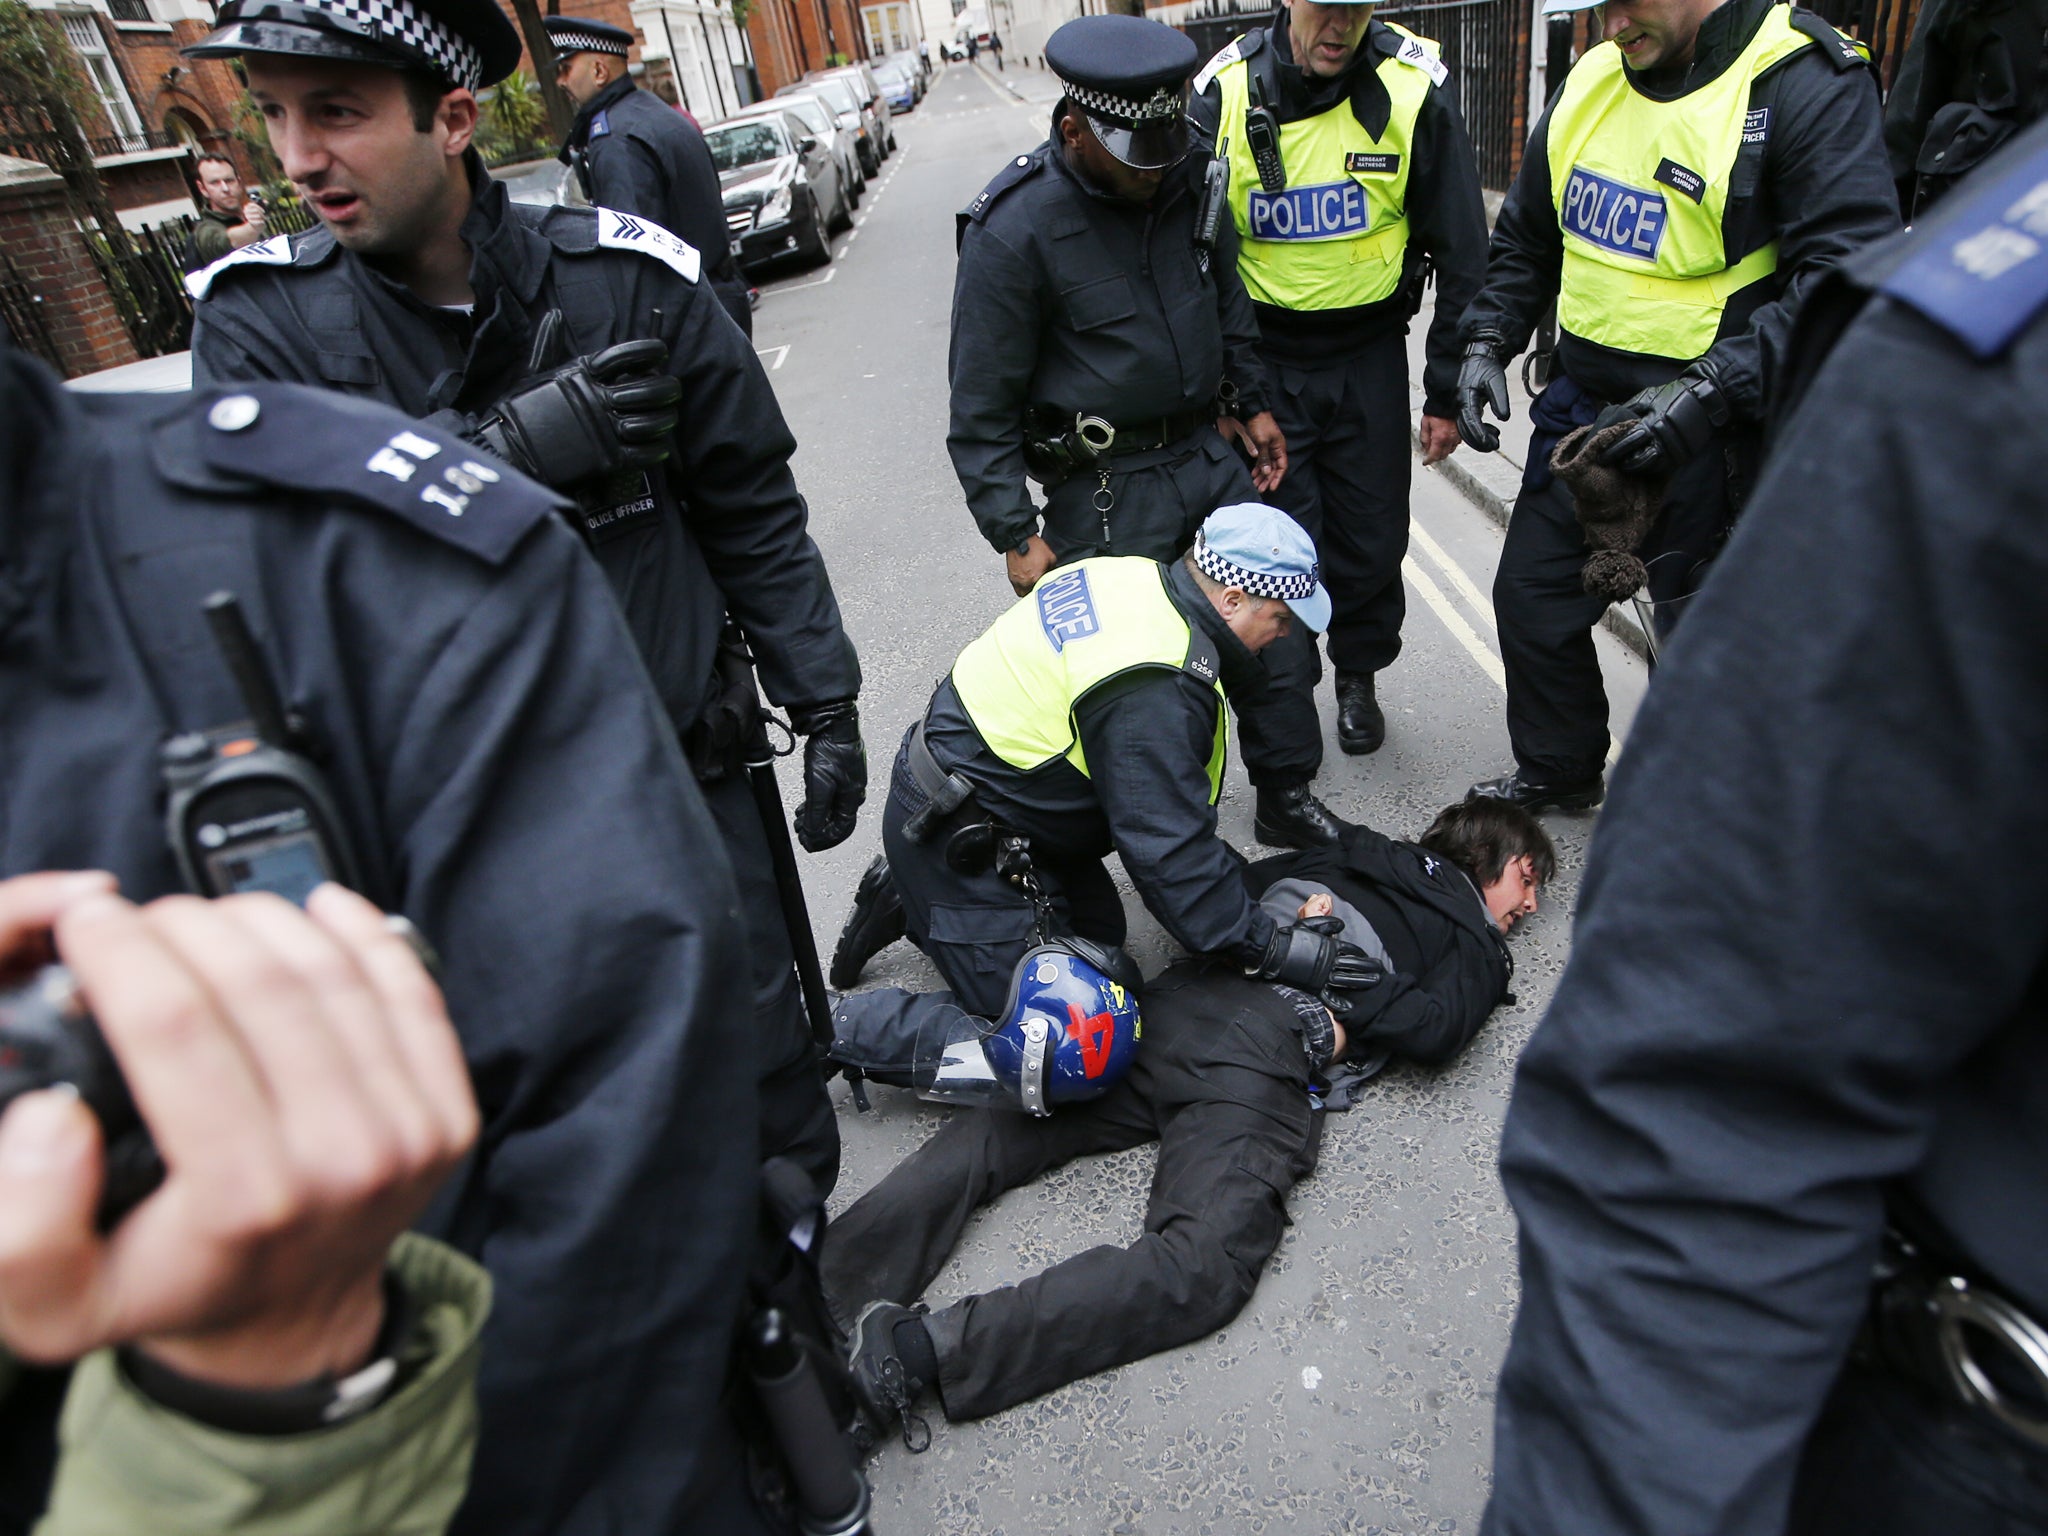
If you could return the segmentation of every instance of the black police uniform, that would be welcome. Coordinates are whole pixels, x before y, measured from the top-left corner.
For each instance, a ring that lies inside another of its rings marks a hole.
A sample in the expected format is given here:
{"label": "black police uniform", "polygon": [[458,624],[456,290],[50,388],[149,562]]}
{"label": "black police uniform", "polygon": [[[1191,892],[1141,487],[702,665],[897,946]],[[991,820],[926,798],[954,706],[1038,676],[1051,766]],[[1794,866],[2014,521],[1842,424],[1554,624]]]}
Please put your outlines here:
{"label": "black police uniform", "polygon": [[1922,214],[2019,131],[2048,112],[2048,4],[2042,0],[1928,0],[1919,11],[1884,110],[1884,136],[1902,212],[1910,220]]}
{"label": "black police uniform", "polygon": [[752,312],[747,283],[732,248],[718,173],[702,133],[680,112],[625,77],[611,83],[579,110],[560,157],[575,168],[587,197],[593,204],[655,221],[698,249],[705,273],[726,312],[750,339],[752,335]]}
{"label": "black police uniform", "polygon": [[[754,1076],[743,1024],[747,992],[727,960],[741,939],[731,875],[665,716],[636,668],[617,665],[630,640],[611,595],[541,489],[508,472],[479,486],[473,448],[377,405],[269,383],[194,395],[74,396],[18,353],[0,359],[0,877],[46,868],[106,868],[137,901],[183,889],[165,834],[158,747],[169,735],[247,719],[200,609],[216,589],[237,595],[287,707],[304,721],[371,899],[412,919],[433,944],[484,1117],[479,1149],[425,1224],[488,1265],[498,1287],[481,1369],[482,1431],[467,1518],[493,1533],[748,1529],[719,1395],[757,1213]],[[32,1437],[14,1421],[1,1436],[12,1495],[41,1486],[22,1471]]]}
{"label": "black police uniform", "polygon": [[[980,1417],[1096,1372],[1194,1340],[1227,1324],[1248,1300],[1285,1226],[1285,1191],[1313,1170],[1324,1117],[1309,1096],[1316,1080],[1297,1007],[1322,1008],[1307,995],[1248,978],[1210,959],[1174,965],[1142,990],[1143,1039],[1128,1076],[1101,1099],[1036,1118],[1008,1110],[961,1110],[832,1225],[821,1262],[829,1298],[847,1325],[870,1300],[913,1304],[947,1261],[975,1208],[1078,1157],[1160,1141],[1143,1236],[1127,1247],[1095,1247],[1017,1284],[962,1300],[925,1318],[938,1358],[937,1391],[949,1419]],[[1377,987],[1348,994],[1353,1052],[1387,1050],[1433,1065],[1450,1059],[1473,1037],[1505,993],[1513,970],[1504,941],[1471,880],[1437,855],[1353,826],[1338,846],[1272,857],[1243,871],[1246,890],[1259,893],[1283,877],[1325,884],[1372,923],[1394,967]]]}
{"label": "black police uniform", "polygon": [[[1432,87],[1414,126],[1405,202],[1409,231],[1400,286],[1385,299],[1341,310],[1298,310],[1252,301],[1276,416],[1288,442],[1289,473],[1269,499],[1299,520],[1315,539],[1335,611],[1327,639],[1331,662],[1341,674],[1371,676],[1397,658],[1406,603],[1401,566],[1407,547],[1412,450],[1406,334],[1432,270],[1437,294],[1428,340],[1424,412],[1455,419],[1459,318],[1485,278],[1487,231],[1474,151],[1453,90],[1447,83]],[[1248,32],[1235,46],[1266,83],[1266,96],[1280,125],[1321,115],[1348,98],[1359,123],[1383,136],[1393,107],[1378,66],[1399,52],[1403,38],[1381,22],[1371,22],[1351,66],[1328,81],[1310,76],[1295,63],[1284,10],[1274,24]],[[1189,115],[1205,148],[1216,145],[1223,88],[1211,78],[1193,98]],[[1310,647],[1286,654],[1319,677],[1320,662]]]}
{"label": "black police uniform", "polygon": [[[1194,243],[1205,160],[1188,159],[1168,169],[1150,205],[1136,204],[1091,186],[1065,161],[1055,120],[1048,142],[1008,164],[963,213],[950,342],[951,417],[947,448],[983,537],[999,552],[1017,550],[1039,525],[1027,485],[1023,441],[1027,422],[1062,433],[1082,414],[1109,420],[1125,449],[1047,489],[1043,535],[1062,562],[1105,553],[1171,560],[1188,549],[1203,519],[1217,507],[1260,500],[1239,452],[1216,431],[1218,389],[1230,382],[1241,418],[1271,409],[1266,372],[1255,351],[1257,328],[1237,270],[1235,232],[1225,214],[1213,254]],[[1320,731],[1304,673],[1291,690],[1270,689],[1238,714],[1247,773],[1260,788],[1306,784],[1321,762]]]}
{"label": "black police uniform", "polygon": [[[1660,519],[1643,550],[1653,600],[1675,604],[1696,589],[1754,479],[1759,427],[1769,416],[1798,302],[1830,264],[1898,228],[1896,203],[1882,151],[1878,108],[1869,72],[1817,17],[1795,10],[1794,17],[1826,37],[1759,77],[1751,91],[1748,117],[1764,126],[1735,169],[1728,209],[1722,228],[1730,259],[1778,241],[1777,271],[1730,298],[1708,355],[1734,419],[1671,477]],[[1609,743],[1607,704],[1591,633],[1607,601],[1586,593],[1580,580],[1587,549],[1569,492],[1550,475],[1548,459],[1557,441],[1606,405],[1678,377],[1685,363],[1604,347],[1565,332],[1558,339],[1551,383],[1532,408],[1533,437],[1493,591],[1508,685],[1507,721],[1519,771],[1530,785],[1572,785],[1600,779]],[[1520,352],[1557,295],[1563,237],[1549,177],[1548,112],[1536,128],[1495,226],[1485,287],[1466,310],[1462,337],[1496,336],[1504,358]],[[1654,71],[1629,73],[1631,87],[1658,100],[1675,100],[1714,80],[1740,56],[1772,8],[1770,0],[1729,0],[1702,22],[1691,67],[1676,79]]]}
{"label": "black police uniform", "polygon": [[2048,1324],[2048,920],[2038,890],[2048,854],[2040,765],[2048,760],[2047,437],[2038,424],[2048,356],[2048,128],[2038,126],[1912,234],[1864,253],[1814,299],[1788,360],[1802,369],[1854,305],[1862,305],[1780,432],[1755,497],[1638,717],[1589,857],[1568,970],[1521,1063],[1501,1151],[1504,1180],[1521,1222],[1522,1305],[1501,1380],[1490,1534],[1670,1530],[1724,1536],[1812,1535],[2048,1531],[2048,1450],[1914,1382],[1858,1336],[1886,1219],[1908,1233],[1939,1272],[1964,1276]]}
{"label": "black police uniform", "polygon": [[[705,286],[669,265],[677,257],[635,221],[613,212],[520,206],[473,164],[474,204],[460,231],[471,250],[475,318],[433,307],[338,245],[324,227],[247,248],[211,271],[195,313],[194,366],[199,380],[286,378],[384,400],[412,414],[470,421],[529,376],[534,327],[551,310],[564,316],[568,351],[582,355],[637,336],[661,339],[684,395],[665,485],[637,481],[616,503],[581,513],[590,550],[613,583],[653,680],[679,733],[690,733],[713,702],[715,649],[728,611],[746,628],[769,700],[793,709],[854,697],[860,672],[787,462],[795,444],[757,358]],[[755,1013],[763,1081],[764,1155],[788,1151],[828,1190],[839,1159],[836,1124],[813,1058],[764,832],[742,775],[730,766],[703,786],[736,870],[756,981]],[[668,511],[662,493],[672,490],[682,515]]]}

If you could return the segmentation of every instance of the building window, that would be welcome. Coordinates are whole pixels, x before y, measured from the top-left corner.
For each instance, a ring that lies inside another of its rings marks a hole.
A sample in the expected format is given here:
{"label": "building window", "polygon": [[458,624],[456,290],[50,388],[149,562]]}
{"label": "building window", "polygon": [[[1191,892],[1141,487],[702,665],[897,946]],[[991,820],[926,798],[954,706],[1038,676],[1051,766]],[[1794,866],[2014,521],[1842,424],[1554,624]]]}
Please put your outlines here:
{"label": "building window", "polygon": [[148,148],[148,141],[123,81],[94,19],[89,15],[64,14],[62,18],[67,38],[86,69],[117,141],[112,147],[115,152],[132,152]]}
{"label": "building window", "polygon": [[116,22],[149,23],[156,19],[150,13],[148,0],[109,0],[109,12]]}

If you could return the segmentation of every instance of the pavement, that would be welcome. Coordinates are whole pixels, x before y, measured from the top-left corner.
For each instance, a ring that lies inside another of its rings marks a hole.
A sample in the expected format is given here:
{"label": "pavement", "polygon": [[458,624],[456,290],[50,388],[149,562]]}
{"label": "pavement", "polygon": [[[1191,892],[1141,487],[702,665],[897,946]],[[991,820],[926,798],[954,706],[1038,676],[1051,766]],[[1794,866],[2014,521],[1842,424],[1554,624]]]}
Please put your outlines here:
{"label": "pavement", "polygon": [[[1544,1009],[1570,948],[1571,911],[1592,817],[1549,815],[1563,866],[1539,913],[1515,933],[1516,993],[1459,1061],[1439,1072],[1397,1067],[1325,1130],[1320,1171],[1292,1195],[1293,1222],[1249,1307],[1225,1330],[1188,1346],[1090,1379],[977,1423],[947,1424],[932,1405],[934,1445],[918,1457],[893,1444],[870,1464],[880,1536],[1311,1532],[1474,1533],[1486,1496],[1494,1382],[1515,1305],[1514,1227],[1494,1169],[1515,1056]],[[1009,158],[1041,141],[1057,87],[1043,71],[1014,63],[1002,73],[957,63],[939,72],[923,105],[897,123],[899,145],[827,267],[764,281],[755,339],[800,443],[795,466],[866,674],[862,705],[874,787],[857,832],[841,848],[803,859],[818,944],[828,953],[860,871],[879,849],[879,808],[894,747],[959,649],[1012,601],[999,559],[975,533],[945,455],[948,318],[953,282],[954,216]],[[1473,781],[1509,767],[1498,644],[1488,597],[1502,530],[1459,478],[1511,487],[1520,474],[1511,434],[1499,465],[1464,451],[1415,479],[1405,653],[1381,680],[1390,738],[1374,757],[1338,753],[1329,681],[1321,693],[1328,759],[1316,787],[1339,814],[1411,837]],[[1024,1276],[1095,1243],[1126,1243],[1139,1233],[1153,1156],[1143,1149],[1079,1162],[985,1210],[928,1296],[935,1306]],[[891,1088],[871,1088],[874,1110],[862,1115],[835,1082],[846,1161],[833,1209],[842,1209],[936,1127],[945,1112]],[[1634,714],[1647,670],[1623,644],[1598,636],[1619,737]],[[1253,855],[1250,788],[1233,760],[1220,810],[1221,834]],[[902,943],[871,963],[865,982],[936,986],[936,972]],[[1133,900],[1133,952],[1149,971],[1173,957],[1172,944]]]}

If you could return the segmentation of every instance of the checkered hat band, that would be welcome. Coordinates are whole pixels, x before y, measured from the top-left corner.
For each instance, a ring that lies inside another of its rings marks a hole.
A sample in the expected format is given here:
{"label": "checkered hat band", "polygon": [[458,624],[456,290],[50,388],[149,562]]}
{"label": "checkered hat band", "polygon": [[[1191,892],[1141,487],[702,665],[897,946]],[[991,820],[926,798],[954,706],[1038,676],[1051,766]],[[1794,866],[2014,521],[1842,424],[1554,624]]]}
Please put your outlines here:
{"label": "checkered hat band", "polygon": [[1066,96],[1087,111],[1130,122],[1134,126],[1148,122],[1177,120],[1185,113],[1180,91],[1161,86],[1143,101],[1119,96],[1086,87],[1056,76]]}
{"label": "checkered hat band", "polygon": [[1307,599],[1316,591],[1319,580],[1319,565],[1312,565],[1306,574],[1272,574],[1254,571],[1239,565],[1213,550],[1199,533],[1192,553],[1196,564],[1205,575],[1227,587],[1237,587],[1251,595],[1288,601]]}
{"label": "checkered hat band", "polygon": [[628,53],[627,45],[613,39],[603,38],[596,34],[582,31],[564,31],[551,35],[551,41],[557,53],[562,54],[584,51],[613,54],[623,57]]}
{"label": "checkered hat band", "polygon": [[480,52],[437,20],[420,12],[406,0],[305,0],[310,7],[346,19],[353,27],[369,31],[423,56],[458,87],[474,90],[480,86],[483,68]]}

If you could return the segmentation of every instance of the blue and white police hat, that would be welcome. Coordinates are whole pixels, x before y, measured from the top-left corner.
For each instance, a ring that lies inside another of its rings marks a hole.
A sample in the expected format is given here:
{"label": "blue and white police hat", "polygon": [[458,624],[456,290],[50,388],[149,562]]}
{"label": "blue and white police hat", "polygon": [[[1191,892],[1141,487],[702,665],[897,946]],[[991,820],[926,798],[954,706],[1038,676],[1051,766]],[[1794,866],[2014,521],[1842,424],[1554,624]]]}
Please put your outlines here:
{"label": "blue and white police hat", "polygon": [[1280,599],[1313,631],[1327,630],[1332,614],[1331,599],[1320,581],[1315,545],[1305,530],[1288,514],[1257,502],[1222,507],[1205,519],[1191,552],[1197,568],[1214,581],[1256,596]]}
{"label": "blue and white police hat", "polygon": [[1127,14],[1085,15],[1061,25],[1044,43],[1044,58],[1069,100],[1085,114],[1101,143],[1120,162],[1140,170],[1164,169],[1186,157],[1190,146],[1186,115],[1189,81],[1200,59],[1196,45],[1187,35],[1161,23]]}
{"label": "blue and white police hat", "polygon": [[626,58],[634,39],[633,34],[623,28],[591,18],[548,15],[543,23],[558,58],[566,58],[578,52],[604,53]]}
{"label": "blue and white police hat", "polygon": [[216,30],[181,52],[195,58],[233,57],[257,54],[366,63],[438,76],[451,86],[474,90],[499,82],[517,66],[523,49],[519,33],[493,0],[228,0],[219,8]]}

